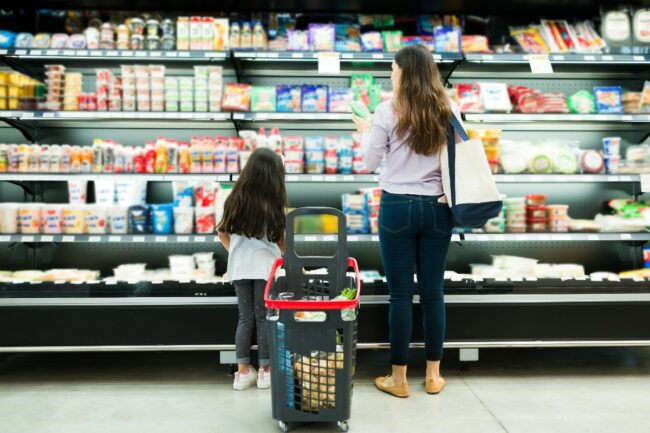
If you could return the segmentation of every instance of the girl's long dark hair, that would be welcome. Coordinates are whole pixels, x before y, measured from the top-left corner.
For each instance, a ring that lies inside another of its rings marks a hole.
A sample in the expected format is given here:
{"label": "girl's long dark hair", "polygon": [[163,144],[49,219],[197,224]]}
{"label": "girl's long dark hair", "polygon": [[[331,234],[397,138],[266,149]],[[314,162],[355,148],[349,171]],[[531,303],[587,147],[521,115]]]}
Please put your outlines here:
{"label": "girl's long dark hair", "polygon": [[416,154],[430,156],[438,153],[447,141],[447,130],[452,113],[449,98],[445,91],[438,68],[430,51],[421,45],[405,46],[397,52],[394,58],[395,63],[401,68],[401,80],[395,96],[395,108],[398,119],[396,130],[398,137],[408,140],[410,146]]}
{"label": "girl's long dark hair", "polygon": [[286,223],[286,211],[288,204],[285,182],[285,170],[281,157],[272,150],[265,148],[259,148],[252,153],[244,168],[231,193],[225,201],[223,218],[217,227],[220,232],[239,235],[259,239],[266,238],[270,241],[276,243],[284,238]]}

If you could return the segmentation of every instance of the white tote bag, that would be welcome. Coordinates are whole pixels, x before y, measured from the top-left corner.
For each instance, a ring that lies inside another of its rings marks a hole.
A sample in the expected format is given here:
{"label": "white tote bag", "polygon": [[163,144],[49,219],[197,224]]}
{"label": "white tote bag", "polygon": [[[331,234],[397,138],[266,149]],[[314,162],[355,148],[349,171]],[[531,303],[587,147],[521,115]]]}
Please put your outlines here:
{"label": "white tote bag", "polygon": [[[456,226],[477,228],[483,227],[488,220],[495,217],[501,212],[502,202],[489,166],[481,140],[477,139],[470,140],[467,134],[459,121],[453,113],[448,134],[448,145],[441,150],[441,172],[443,189],[455,221]],[[456,143],[456,133],[460,136],[463,141]]]}

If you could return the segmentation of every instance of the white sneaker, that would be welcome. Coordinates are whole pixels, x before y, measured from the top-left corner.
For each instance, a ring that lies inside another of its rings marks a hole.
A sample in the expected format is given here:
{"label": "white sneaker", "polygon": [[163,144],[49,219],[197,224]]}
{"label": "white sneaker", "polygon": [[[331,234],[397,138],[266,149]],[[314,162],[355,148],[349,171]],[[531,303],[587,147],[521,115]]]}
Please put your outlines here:
{"label": "white sneaker", "polygon": [[233,389],[241,391],[247,389],[255,384],[258,376],[256,371],[251,365],[250,370],[247,374],[235,373],[235,378],[233,384]]}
{"label": "white sneaker", "polygon": [[267,389],[271,387],[271,377],[270,370],[261,369],[259,372],[257,379],[257,388],[262,389]]}

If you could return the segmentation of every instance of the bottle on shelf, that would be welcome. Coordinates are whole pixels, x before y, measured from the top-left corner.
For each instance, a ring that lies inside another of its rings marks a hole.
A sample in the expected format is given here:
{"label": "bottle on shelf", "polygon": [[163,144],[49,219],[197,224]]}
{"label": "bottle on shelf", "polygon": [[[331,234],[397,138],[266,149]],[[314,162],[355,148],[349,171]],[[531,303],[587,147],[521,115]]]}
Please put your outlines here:
{"label": "bottle on shelf", "polygon": [[258,133],[255,139],[255,144],[254,148],[263,148],[267,147],[267,139],[266,135],[265,130],[262,126],[260,129],[259,127]]}
{"label": "bottle on shelf", "polygon": [[281,155],[282,153],[282,138],[280,134],[279,128],[272,128],[269,136],[267,140],[267,147],[277,153]]}

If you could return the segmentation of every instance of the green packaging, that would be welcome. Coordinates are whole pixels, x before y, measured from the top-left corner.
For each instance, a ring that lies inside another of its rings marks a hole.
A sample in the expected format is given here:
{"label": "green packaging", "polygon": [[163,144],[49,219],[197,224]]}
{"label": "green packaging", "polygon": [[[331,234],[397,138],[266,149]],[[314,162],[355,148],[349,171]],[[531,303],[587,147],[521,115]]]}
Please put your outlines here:
{"label": "green packaging", "polygon": [[402,41],[403,31],[382,31],[381,33],[383,41],[384,47],[384,51],[389,52],[395,52],[399,51],[402,47]]}
{"label": "green packaging", "polygon": [[274,86],[253,86],[251,90],[251,112],[274,112],[276,108],[276,90]]}

